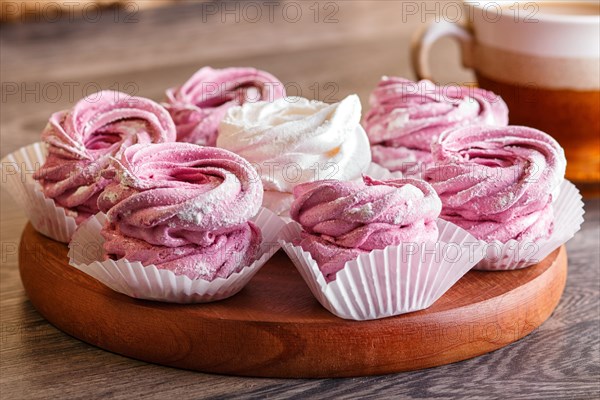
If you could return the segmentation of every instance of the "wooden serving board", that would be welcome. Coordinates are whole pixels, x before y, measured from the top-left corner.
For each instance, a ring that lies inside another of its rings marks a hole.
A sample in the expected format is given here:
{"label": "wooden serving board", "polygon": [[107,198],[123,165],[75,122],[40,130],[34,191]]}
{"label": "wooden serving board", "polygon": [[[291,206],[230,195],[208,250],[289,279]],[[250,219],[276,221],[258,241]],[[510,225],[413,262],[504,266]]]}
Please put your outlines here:
{"label": "wooden serving board", "polygon": [[537,265],[526,269],[506,272],[470,272],[427,310],[379,320],[362,322],[343,320],[329,313],[316,301],[286,255],[280,250],[262,269],[241,292],[229,299],[209,304],[187,305],[168,304],[133,299],[113,291],[68,264],[67,246],[44,237],[28,225],[23,232],[20,248],[20,274],[27,294],[34,307],[51,323],[61,330],[81,340],[119,354],[154,363],[206,372],[248,376],[279,377],[341,377],[383,374],[432,367],[471,358],[500,348],[523,337],[542,324],[556,307],[565,286],[567,266],[566,249],[562,246]]}

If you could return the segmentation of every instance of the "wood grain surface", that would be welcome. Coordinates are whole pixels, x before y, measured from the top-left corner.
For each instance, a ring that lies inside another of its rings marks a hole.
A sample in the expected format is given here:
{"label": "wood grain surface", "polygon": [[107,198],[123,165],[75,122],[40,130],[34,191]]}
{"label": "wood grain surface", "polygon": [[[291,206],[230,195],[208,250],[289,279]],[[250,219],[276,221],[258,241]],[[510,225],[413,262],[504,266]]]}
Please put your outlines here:
{"label": "wood grain surface", "polygon": [[456,362],[492,351],[518,340],[540,326],[554,310],[563,292],[567,270],[565,248],[558,249],[537,265],[525,269],[500,273],[471,271],[427,310],[371,321],[347,321],[330,314],[317,302],[287,256],[281,251],[275,254],[241,292],[228,299],[213,303],[190,305],[168,304],[134,299],[113,291],[89,276],[68,265],[67,246],[39,234],[28,224],[20,241],[19,264],[21,279],[30,302],[48,321],[61,330],[98,347],[149,362],[206,372],[245,376],[313,378],[318,377],[352,377],[415,370]]}
{"label": "wood grain surface", "polygon": [[[89,87],[116,88],[160,100],[166,87],[179,84],[201,66],[250,65],[266,69],[287,82],[298,83],[306,97],[333,99],[358,92],[366,108],[369,92],[383,74],[413,77],[408,58],[411,34],[434,17],[436,4],[439,9],[452,2],[427,2],[433,13],[408,15],[406,8],[412,2],[390,1],[338,1],[337,24],[315,23],[306,4],[301,22],[291,24],[278,17],[275,23],[225,20],[218,14],[203,19],[202,5],[187,3],[169,10],[139,12],[134,23],[106,14],[97,22],[81,21],[0,26],[0,77],[2,81],[0,112],[0,156],[37,140],[51,112],[68,107]],[[1,252],[0,285],[0,398],[7,399],[175,398],[355,398],[592,399],[600,397],[600,200],[586,199],[586,220],[580,232],[568,243],[569,271],[564,295],[550,319],[524,339],[492,353],[466,361],[425,370],[373,377],[338,379],[258,379],[211,375],[148,364],[98,349],[66,335],[47,323],[28,302],[18,273],[18,243],[27,219],[5,190],[0,191]],[[434,45],[433,74],[443,82],[474,82],[472,75],[459,67],[458,47],[448,39]],[[338,93],[330,94],[324,86],[332,82]],[[61,89],[58,97],[49,91],[57,85]]]}

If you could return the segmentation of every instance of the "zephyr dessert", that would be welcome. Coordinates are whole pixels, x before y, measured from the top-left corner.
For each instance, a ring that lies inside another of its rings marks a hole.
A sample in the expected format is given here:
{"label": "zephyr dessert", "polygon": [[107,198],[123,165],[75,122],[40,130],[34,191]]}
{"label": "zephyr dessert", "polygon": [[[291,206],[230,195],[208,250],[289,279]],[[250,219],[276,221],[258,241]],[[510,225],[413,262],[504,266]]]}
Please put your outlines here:
{"label": "zephyr dessert", "polygon": [[[496,127],[471,126],[452,129],[442,133],[432,147],[432,154],[436,164],[425,172],[424,178],[432,184],[442,200],[442,218],[464,228],[479,239],[489,243],[495,242],[498,246],[497,262],[487,259],[480,267],[494,269],[505,269],[525,266],[532,263],[532,251],[524,251],[523,246],[535,247],[550,240],[554,242],[556,238],[573,229],[569,226],[556,226],[555,207],[563,183],[566,165],[563,149],[552,137],[536,129],[518,126]],[[560,239],[553,250],[567,240]],[[577,223],[580,216],[574,216],[572,223]],[[566,196],[571,196],[573,189],[569,188]],[[575,206],[573,210],[578,213],[581,207]],[[508,256],[507,251],[515,253]]]}
{"label": "zephyr dessert", "polygon": [[437,86],[427,79],[417,82],[395,77],[383,77],[378,86],[372,93],[370,97],[371,108],[364,118],[364,125],[370,140],[373,161],[392,171],[400,171],[406,176],[420,177],[422,173],[433,161],[430,149],[431,143],[444,131],[450,128],[468,125],[489,125],[506,126],[508,122],[508,108],[502,99],[493,93],[478,88],[455,86]]}
{"label": "zephyr dessert", "polygon": [[[97,244],[101,233],[106,261],[96,267],[126,271],[146,272],[153,280],[151,265],[161,272],[169,271],[167,280],[182,276],[188,277],[187,286],[198,279],[208,284],[220,278],[222,283],[235,274],[246,282],[257,270],[257,259],[264,264],[274,249],[259,249],[263,239],[261,227],[252,220],[260,210],[263,192],[258,174],[247,161],[229,151],[185,143],[164,143],[151,145],[134,145],[127,148],[106,173],[112,180],[98,199],[98,206],[106,215],[101,226],[101,218],[85,224],[75,233],[71,246],[74,253],[95,234]],[[144,289],[137,280],[128,283],[126,294],[141,298],[175,301],[205,301],[205,291],[183,295],[184,286],[164,291],[165,281],[153,278],[159,292]],[[77,267],[87,271],[90,265],[73,253],[71,263]],[[279,228],[277,217],[267,211],[276,221],[271,230]],[[239,274],[245,268],[252,268],[252,274]],[[235,294],[228,291],[218,296]],[[274,240],[274,235],[270,232],[270,241]],[[215,299],[212,293],[209,300]],[[116,284],[110,281],[106,285]]]}
{"label": "zephyr dessert", "polygon": [[352,94],[338,103],[330,104],[298,97],[290,97],[277,100],[271,103],[265,102],[249,103],[230,109],[220,125],[217,147],[225,148],[243,157],[252,163],[259,172],[265,192],[263,205],[279,215],[287,215],[293,198],[292,192],[295,186],[303,183],[326,179],[334,179],[344,181],[359,179],[370,166],[371,158],[367,136],[360,125],[361,105],[358,96]]}
{"label": "zephyr dessert", "polygon": [[160,105],[148,99],[133,97],[125,93],[110,91],[103,91],[85,98],[77,103],[73,109],[59,112],[52,115],[48,124],[42,134],[42,140],[49,145],[46,162],[34,177],[40,184],[46,196],[54,199],[57,204],[70,211],[79,223],[98,211],[97,198],[109,181],[99,174],[108,164],[110,157],[115,156],[132,144],[139,143],[160,143],[174,140],[174,126],[170,117]]}
{"label": "zephyr dessert", "polygon": [[328,281],[334,280],[336,272],[342,269],[347,261],[357,258],[359,254],[407,242],[436,242],[438,238],[438,229],[436,221],[441,209],[440,199],[430,185],[423,181],[410,179],[382,182],[365,177],[363,182],[342,182],[333,180],[321,181],[299,185],[294,190],[295,199],[290,214],[293,220],[299,223],[303,229],[301,239],[294,242],[312,255]]}
{"label": "zephyr dessert", "polygon": [[15,196],[24,207],[33,226],[40,232],[56,240],[68,242],[77,225],[98,211],[96,200],[109,181],[99,173],[108,165],[111,157],[117,156],[128,146],[138,143],[161,143],[175,140],[175,127],[167,111],[154,101],[114,91],[102,91],[83,98],[71,109],[54,113],[42,133],[42,139],[45,145],[35,144],[22,149],[8,158],[15,168],[22,172],[37,169],[33,177],[37,184],[29,177],[12,182]]}
{"label": "zephyr dessert", "polygon": [[363,182],[345,182],[327,180],[302,184],[293,189],[295,198],[290,213],[295,222],[288,224],[282,232],[282,245],[321,304],[333,313],[343,318],[362,320],[395,315],[428,307],[483,257],[463,247],[453,259],[446,257],[447,245],[450,241],[459,249],[467,243],[480,247],[479,242],[465,231],[447,222],[438,220],[442,205],[434,189],[425,181],[413,179],[379,181],[364,176]]}
{"label": "zephyr dessert", "polygon": [[536,129],[516,126],[502,128],[472,127],[454,129],[443,133],[433,147],[432,154],[438,165],[426,171],[425,179],[431,183],[441,197],[444,206],[442,215],[446,219],[466,229],[478,238],[486,241],[497,240],[505,242],[511,239],[532,241],[549,238],[553,231],[553,212],[552,201],[564,177],[566,162],[563,150],[552,137]]}
{"label": "zephyr dessert", "polygon": [[283,84],[275,77],[269,73],[252,68],[236,68],[214,69],[207,66],[199,70],[186,82],[178,88],[171,88],[166,91],[167,101],[164,105],[170,113],[175,123],[177,130],[177,141],[210,146],[215,145],[220,123],[229,108],[249,102],[268,101],[274,101],[285,96],[285,89]]}

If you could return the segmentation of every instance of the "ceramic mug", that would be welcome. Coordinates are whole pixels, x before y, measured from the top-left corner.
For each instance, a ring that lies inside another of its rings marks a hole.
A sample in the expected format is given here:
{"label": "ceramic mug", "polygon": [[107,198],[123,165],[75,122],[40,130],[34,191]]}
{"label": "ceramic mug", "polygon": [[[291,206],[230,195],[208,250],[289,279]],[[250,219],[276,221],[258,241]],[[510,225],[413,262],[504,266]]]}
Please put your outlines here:
{"label": "ceramic mug", "polygon": [[579,1],[562,2],[552,1],[464,1],[463,19],[459,22],[441,21],[429,26],[417,36],[412,49],[413,67],[418,79],[432,79],[428,62],[430,47],[441,37],[448,36],[457,39],[461,45],[463,65],[474,70],[480,87],[493,91],[502,97],[509,106],[509,117],[511,125],[523,125],[535,127],[554,136],[564,148],[568,162],[567,178],[575,181],[594,183],[600,180],[600,3]]}

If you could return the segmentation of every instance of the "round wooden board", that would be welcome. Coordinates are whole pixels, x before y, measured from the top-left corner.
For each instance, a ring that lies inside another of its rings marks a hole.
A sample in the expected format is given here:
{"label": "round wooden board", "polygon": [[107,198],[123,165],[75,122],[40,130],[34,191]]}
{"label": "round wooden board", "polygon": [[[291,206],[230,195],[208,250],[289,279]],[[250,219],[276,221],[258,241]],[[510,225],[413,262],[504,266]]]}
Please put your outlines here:
{"label": "round wooden board", "polygon": [[379,320],[362,322],[344,320],[334,316],[319,305],[285,254],[279,251],[241,292],[229,299],[209,304],[187,305],[168,304],[133,299],[113,291],[68,264],[67,246],[44,237],[28,225],[23,232],[20,248],[20,271],[24,287],[33,306],[50,322],[61,330],[81,340],[119,354],[154,363],[206,372],[248,376],[277,377],[347,377],[390,373],[432,367],[471,358],[500,348],[525,336],[544,322],[556,307],[565,286],[567,266],[566,249],[562,246],[537,265],[523,270],[504,272],[470,272],[427,310]]}

